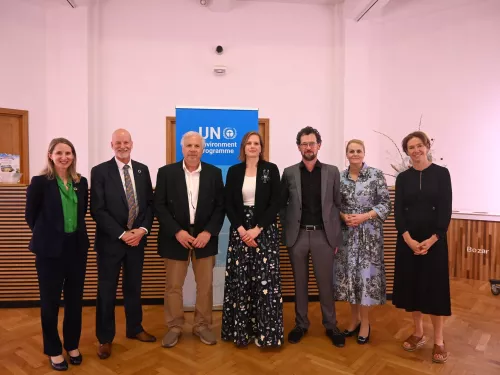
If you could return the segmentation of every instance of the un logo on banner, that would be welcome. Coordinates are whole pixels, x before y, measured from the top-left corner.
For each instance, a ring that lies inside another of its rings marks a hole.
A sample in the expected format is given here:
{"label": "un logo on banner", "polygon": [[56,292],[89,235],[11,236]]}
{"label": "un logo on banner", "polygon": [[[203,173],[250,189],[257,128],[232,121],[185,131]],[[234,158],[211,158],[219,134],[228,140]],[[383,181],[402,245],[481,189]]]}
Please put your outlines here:
{"label": "un logo on banner", "polygon": [[237,132],[235,128],[228,127],[223,129],[223,134],[224,138],[228,139],[229,140],[236,138],[237,134]]}

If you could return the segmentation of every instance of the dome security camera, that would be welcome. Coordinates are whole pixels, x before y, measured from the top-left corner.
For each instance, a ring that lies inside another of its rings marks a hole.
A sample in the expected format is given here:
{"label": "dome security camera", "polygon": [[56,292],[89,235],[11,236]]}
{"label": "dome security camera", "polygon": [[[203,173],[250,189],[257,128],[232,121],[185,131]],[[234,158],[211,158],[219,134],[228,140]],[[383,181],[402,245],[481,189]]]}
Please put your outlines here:
{"label": "dome security camera", "polygon": [[218,55],[219,53],[219,55],[223,53],[223,47],[220,45],[218,45],[215,50]]}

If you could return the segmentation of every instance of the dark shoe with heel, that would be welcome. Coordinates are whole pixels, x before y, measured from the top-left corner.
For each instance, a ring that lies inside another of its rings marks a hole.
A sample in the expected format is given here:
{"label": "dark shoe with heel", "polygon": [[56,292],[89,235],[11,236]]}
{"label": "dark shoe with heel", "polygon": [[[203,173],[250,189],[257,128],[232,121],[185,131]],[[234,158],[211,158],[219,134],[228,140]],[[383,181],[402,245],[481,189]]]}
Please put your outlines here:
{"label": "dark shoe with heel", "polygon": [[83,358],[81,353],[80,352],[78,356],[71,356],[68,351],[67,353],[69,358],[69,360],[72,365],[81,365]]}
{"label": "dark shoe with heel", "polygon": [[298,326],[295,326],[290,332],[288,335],[288,341],[293,344],[300,342],[300,341],[306,333],[307,335],[308,330]]}
{"label": "dark shoe with heel", "polygon": [[369,328],[368,335],[366,337],[360,336],[357,337],[357,343],[361,345],[367,344],[369,342],[371,330],[371,329],[370,325]]}
{"label": "dark shoe with heel", "polygon": [[66,360],[63,360],[63,362],[55,364],[49,356],[49,361],[51,365],[52,368],[56,371],[67,371],[68,369],[68,364]]}
{"label": "dark shoe with heel", "polygon": [[332,329],[328,329],[326,330],[326,334],[331,340],[333,345],[337,347],[344,347],[345,345],[345,336],[340,331],[337,326]]}
{"label": "dark shoe with heel", "polygon": [[361,321],[352,332],[346,329],[343,331],[343,335],[346,337],[351,337],[359,333],[359,332],[361,325]]}

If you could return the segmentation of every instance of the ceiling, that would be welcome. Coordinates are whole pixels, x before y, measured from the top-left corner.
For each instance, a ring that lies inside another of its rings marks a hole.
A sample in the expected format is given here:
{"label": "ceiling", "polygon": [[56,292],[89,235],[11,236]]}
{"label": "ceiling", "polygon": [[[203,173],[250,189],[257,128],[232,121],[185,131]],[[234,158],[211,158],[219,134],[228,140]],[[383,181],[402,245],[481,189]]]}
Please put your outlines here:
{"label": "ceiling", "polygon": [[[345,2],[342,0],[208,0],[209,4],[213,2],[213,5],[222,4],[228,5],[231,3],[242,2],[284,3],[308,4],[319,5],[333,5]],[[49,5],[70,6],[67,0],[23,0],[23,1],[34,4],[43,6],[44,5]],[[102,2],[106,0],[69,0],[78,6],[83,6],[91,4],[100,1]],[[189,0],[192,1],[200,1],[198,0]]]}
{"label": "ceiling", "polygon": [[292,3],[309,4],[330,5],[338,4],[344,2],[344,0],[236,0],[239,1],[252,1],[263,2],[288,3]]}

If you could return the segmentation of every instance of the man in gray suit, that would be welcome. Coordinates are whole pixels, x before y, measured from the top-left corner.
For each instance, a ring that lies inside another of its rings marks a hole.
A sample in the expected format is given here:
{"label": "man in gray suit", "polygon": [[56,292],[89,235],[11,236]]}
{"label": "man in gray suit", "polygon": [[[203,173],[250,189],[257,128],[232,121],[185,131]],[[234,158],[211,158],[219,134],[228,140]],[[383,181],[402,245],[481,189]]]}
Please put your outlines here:
{"label": "man in gray suit", "polygon": [[312,127],[305,127],[297,135],[296,142],[302,157],[302,161],[285,169],[282,178],[282,208],[280,216],[284,232],[284,241],[288,249],[295,281],[295,319],[296,325],[288,336],[288,342],[297,344],[307,332],[310,324],[307,316],[308,308],[308,260],[310,251],[319,292],[323,323],[327,335],[335,346],[342,348],[345,344],[345,338],[339,330],[336,324],[336,317],[333,293],[333,276],[334,256],[342,241],[342,237],[339,214],[340,210],[340,175],[337,167],[322,163],[316,158],[322,142],[320,133]]}

